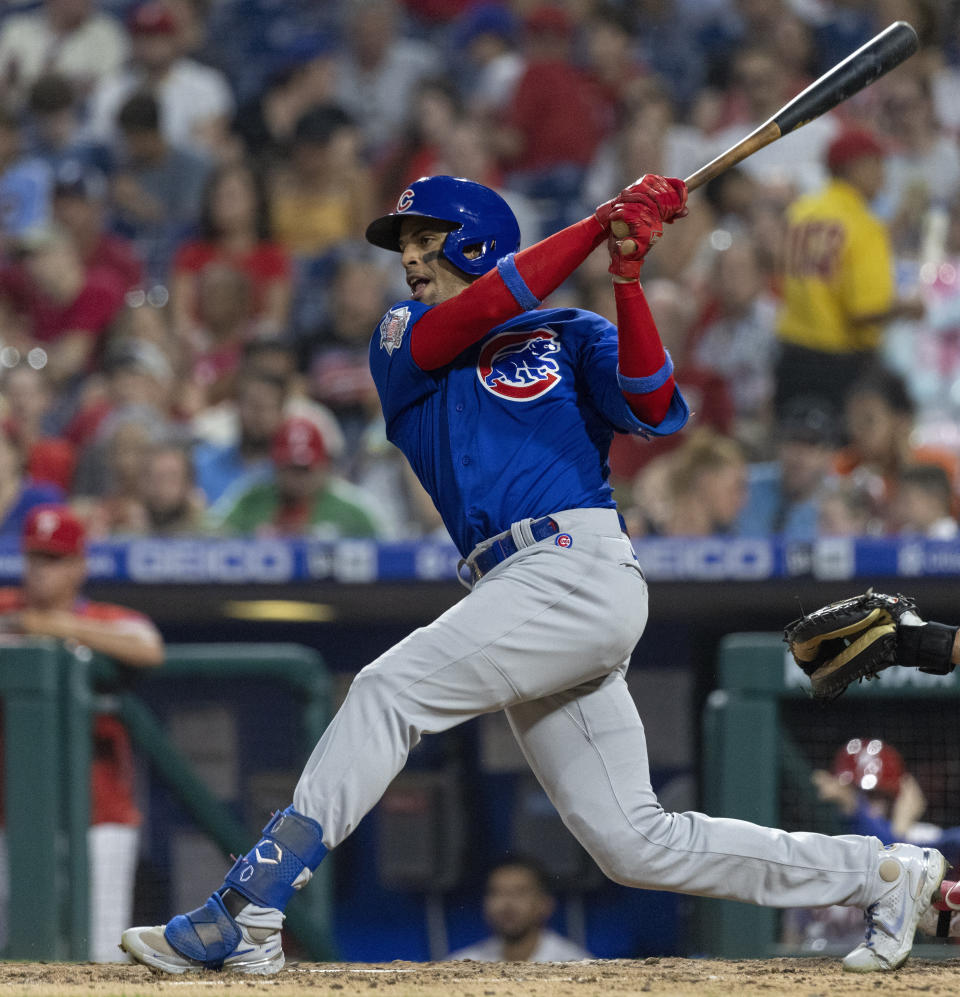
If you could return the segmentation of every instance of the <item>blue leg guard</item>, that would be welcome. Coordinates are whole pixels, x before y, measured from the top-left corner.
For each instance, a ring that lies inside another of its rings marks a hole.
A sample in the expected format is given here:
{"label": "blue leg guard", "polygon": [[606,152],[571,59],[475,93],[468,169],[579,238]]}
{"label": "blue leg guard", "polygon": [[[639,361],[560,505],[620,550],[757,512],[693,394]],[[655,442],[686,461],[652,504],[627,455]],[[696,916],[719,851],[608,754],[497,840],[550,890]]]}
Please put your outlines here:
{"label": "blue leg guard", "polygon": [[220,969],[224,960],[239,946],[241,939],[241,930],[225,908],[219,894],[214,893],[203,906],[189,913],[175,916],[167,925],[164,934],[168,943],[179,953],[212,969]]}
{"label": "blue leg guard", "polygon": [[283,911],[293,894],[294,885],[305,869],[313,871],[328,851],[322,843],[322,829],[317,822],[299,813],[290,806],[285,810],[275,815],[264,829],[262,838],[247,855],[238,859],[225,878],[224,885],[235,890],[256,905]]}
{"label": "blue leg guard", "polygon": [[235,906],[228,909],[224,896],[230,904],[229,888],[257,907],[277,909],[282,912],[294,892],[294,882],[301,878],[305,869],[312,871],[328,851],[322,844],[322,830],[317,822],[296,812],[291,805],[268,822],[258,843],[247,855],[237,860],[225,878],[224,885],[198,909],[175,917],[166,925],[164,936],[169,945],[180,954],[211,969],[220,969],[226,959],[235,953],[243,940],[241,928],[233,917],[240,912]]}

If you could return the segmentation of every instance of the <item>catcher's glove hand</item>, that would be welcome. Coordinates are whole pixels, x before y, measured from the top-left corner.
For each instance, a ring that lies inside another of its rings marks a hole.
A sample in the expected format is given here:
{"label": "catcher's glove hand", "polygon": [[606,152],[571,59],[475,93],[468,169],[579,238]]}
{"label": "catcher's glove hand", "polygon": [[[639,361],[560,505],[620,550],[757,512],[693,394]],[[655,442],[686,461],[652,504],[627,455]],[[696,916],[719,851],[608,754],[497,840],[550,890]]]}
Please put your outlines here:
{"label": "catcher's glove hand", "polygon": [[829,604],[788,624],[784,631],[784,637],[796,662],[810,678],[814,698],[830,700],[840,695],[852,681],[874,678],[880,671],[898,663],[898,630],[905,614],[910,614],[904,625],[913,624],[909,629],[925,626],[915,612],[916,604],[902,595],[893,596],[871,591],[861,595]]}

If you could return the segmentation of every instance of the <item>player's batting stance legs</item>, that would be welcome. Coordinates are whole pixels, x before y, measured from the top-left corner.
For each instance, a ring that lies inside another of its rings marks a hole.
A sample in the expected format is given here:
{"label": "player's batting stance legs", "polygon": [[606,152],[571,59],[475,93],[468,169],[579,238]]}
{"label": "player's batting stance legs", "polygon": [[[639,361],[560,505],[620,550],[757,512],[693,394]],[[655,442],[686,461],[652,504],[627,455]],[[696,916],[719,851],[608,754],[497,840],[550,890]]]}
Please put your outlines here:
{"label": "player's batting stance legs", "polygon": [[[631,885],[736,899],[773,906],[860,905],[867,909],[867,938],[844,962],[856,971],[896,968],[909,954],[916,923],[943,877],[945,861],[936,851],[901,845],[885,851],[876,838],[792,833],[696,814],[666,814],[650,789],[643,729],[622,677],[647,617],[647,588],[613,502],[606,460],[614,430],[664,435],[683,427],[688,414],[638,280],[645,255],[666,224],[684,214],[684,183],[647,175],[591,216],[520,253],[517,222],[499,194],[470,181],[447,177],[422,178],[402,193],[396,212],[372,223],[367,234],[372,243],[399,252],[412,296],[390,309],[372,337],[370,359],[390,439],[404,452],[433,499],[471,575],[472,592],[435,622],[415,632],[363,670],[309,760],[288,808],[269,822],[259,843],[229,871],[223,885],[203,906],[160,927],[127,929],[122,945],[138,961],[171,972],[216,968],[271,974],[283,966],[280,932],[285,905],[327,852],[345,838],[380,797],[423,733],[442,731],[484,712],[505,709],[525,755],[569,827],[611,877]],[[537,308],[608,235],[618,325],[579,309]],[[626,228],[622,236],[609,236],[612,221]]]}
{"label": "player's batting stance legs", "polygon": [[[845,904],[868,908],[886,893],[933,892],[943,872],[934,860],[925,865],[918,848],[904,860],[870,837],[794,834],[694,813],[667,814],[660,807],[650,785],[643,727],[624,679],[629,654],[646,621],[646,587],[613,510],[589,510],[555,515],[560,528],[574,539],[566,551],[547,541],[530,546],[495,568],[468,597],[431,625],[416,632],[360,673],[343,705],[309,760],[290,807],[271,821],[257,845],[229,871],[223,888],[198,910],[174,919],[165,929],[132,929],[123,940],[133,955],[171,972],[221,964],[247,972],[273,972],[283,964],[279,933],[284,905],[327,850],[345,838],[383,793],[422,733],[444,730],[476,714],[504,707],[524,754],[565,821],[609,877],[627,885],[737,899],[780,908]],[[599,648],[584,625],[588,620],[607,630],[607,647]],[[546,669],[539,652],[548,640],[556,649]]]}

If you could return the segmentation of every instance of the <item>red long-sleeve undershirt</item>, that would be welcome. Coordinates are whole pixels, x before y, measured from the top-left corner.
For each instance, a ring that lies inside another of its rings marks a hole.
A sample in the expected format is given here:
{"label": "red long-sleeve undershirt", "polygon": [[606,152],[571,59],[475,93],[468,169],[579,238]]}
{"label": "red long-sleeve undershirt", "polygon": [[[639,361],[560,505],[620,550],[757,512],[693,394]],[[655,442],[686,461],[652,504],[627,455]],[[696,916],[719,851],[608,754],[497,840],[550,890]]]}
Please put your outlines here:
{"label": "red long-sleeve undershirt", "polygon": [[[495,268],[479,278],[459,294],[429,310],[413,328],[410,352],[415,363],[423,370],[437,369],[451,362],[465,349],[482,338],[490,329],[523,311]],[[606,237],[605,231],[593,215],[546,238],[517,254],[514,259],[518,272],[533,295],[541,301],[559,287]],[[659,370],[665,361],[665,353],[643,292],[638,283],[622,284],[614,283],[617,308],[620,370],[625,377],[647,377]],[[632,411],[642,421],[655,427],[666,415],[675,387],[674,379],[671,375],[663,385],[651,392],[643,394],[623,393]]]}
{"label": "red long-sleeve undershirt", "polygon": [[[432,370],[447,365],[466,348],[479,340],[495,326],[519,314],[524,310],[516,301],[497,270],[493,269],[479,278],[463,291],[427,312],[414,326],[411,342],[411,354],[416,364],[423,370]],[[546,238],[517,254],[514,259],[518,271],[529,289],[538,300],[542,300],[559,287],[605,238],[605,233],[598,221],[591,216]]]}
{"label": "red long-sleeve undershirt", "polygon": [[[626,377],[646,377],[658,371],[666,361],[666,354],[647,301],[639,282],[623,283],[614,282],[614,290],[617,312],[619,365],[621,374]],[[623,393],[634,414],[648,425],[657,426],[666,415],[676,386],[672,373],[661,386],[645,394]]]}

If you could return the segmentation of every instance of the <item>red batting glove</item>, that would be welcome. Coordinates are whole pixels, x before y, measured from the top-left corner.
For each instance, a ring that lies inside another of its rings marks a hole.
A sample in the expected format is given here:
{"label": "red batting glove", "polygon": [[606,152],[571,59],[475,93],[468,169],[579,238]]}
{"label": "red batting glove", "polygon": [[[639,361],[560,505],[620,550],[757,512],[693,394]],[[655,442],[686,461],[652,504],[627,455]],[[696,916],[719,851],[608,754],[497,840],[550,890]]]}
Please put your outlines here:
{"label": "red batting glove", "polygon": [[609,219],[610,224],[619,223],[617,227],[626,229],[621,237],[611,232],[608,241],[611,263],[608,271],[615,276],[631,280],[638,280],[645,255],[663,232],[663,224],[658,211],[645,203],[637,202],[624,204],[618,201],[610,212]]}
{"label": "red batting glove", "polygon": [[658,212],[662,221],[669,223],[687,214],[686,204],[687,190],[684,182],[676,178],[667,178],[652,174],[646,174],[634,183],[625,188],[614,198],[596,208],[594,216],[603,229],[607,229],[614,209],[619,203],[645,205]]}
{"label": "red batting glove", "polygon": [[626,204],[637,200],[640,204],[654,201],[662,221],[668,223],[679,217],[684,217],[687,213],[686,203],[687,189],[684,181],[676,178],[667,178],[657,175],[647,174],[634,184],[623,191],[618,199]]}

